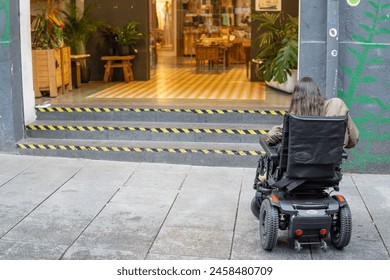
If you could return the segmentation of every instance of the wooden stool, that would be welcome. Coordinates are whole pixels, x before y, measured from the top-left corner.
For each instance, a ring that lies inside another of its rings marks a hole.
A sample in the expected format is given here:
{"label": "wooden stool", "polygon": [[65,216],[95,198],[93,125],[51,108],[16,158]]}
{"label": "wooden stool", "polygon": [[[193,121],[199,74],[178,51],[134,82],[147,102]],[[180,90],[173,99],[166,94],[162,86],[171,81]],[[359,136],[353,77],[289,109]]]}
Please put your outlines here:
{"label": "wooden stool", "polygon": [[72,55],[70,56],[73,63],[74,61],[75,65],[75,69],[76,75],[75,84],[75,88],[79,88],[81,84],[81,71],[83,60],[84,60],[90,57],[90,54],[82,54],[80,55]]}
{"label": "wooden stool", "polygon": [[134,80],[132,69],[132,65],[131,60],[135,58],[135,56],[133,55],[130,55],[126,56],[105,56],[101,57],[101,60],[107,61],[105,65],[105,70],[103,82],[105,82],[106,83],[112,81],[113,71],[116,68],[121,68],[123,69],[124,79],[126,83],[130,83],[129,82]]}

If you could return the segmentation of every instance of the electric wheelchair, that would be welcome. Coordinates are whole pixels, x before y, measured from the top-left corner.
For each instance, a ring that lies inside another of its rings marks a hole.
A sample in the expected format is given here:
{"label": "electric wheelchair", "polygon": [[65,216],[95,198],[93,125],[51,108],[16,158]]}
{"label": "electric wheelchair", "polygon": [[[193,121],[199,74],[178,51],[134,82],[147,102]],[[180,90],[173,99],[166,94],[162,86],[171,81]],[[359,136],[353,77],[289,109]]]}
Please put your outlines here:
{"label": "electric wheelchair", "polygon": [[[329,239],[334,247],[340,249],[348,245],[351,239],[352,221],[350,209],[345,198],[337,193],[332,195],[333,191],[339,192],[339,184],[342,178],[340,166],[347,155],[343,149],[343,144],[347,121],[347,117],[313,117],[292,115],[286,114],[284,118],[281,144],[274,146],[270,146],[261,138],[260,143],[266,153],[260,158],[254,183],[255,195],[251,203],[252,213],[259,219],[261,246],[266,250],[271,250],[276,246],[278,235],[278,230],[288,230],[288,238],[294,240],[294,246],[297,251],[301,250],[303,245],[317,244],[326,252]],[[265,180],[260,180],[258,176],[265,176]]]}

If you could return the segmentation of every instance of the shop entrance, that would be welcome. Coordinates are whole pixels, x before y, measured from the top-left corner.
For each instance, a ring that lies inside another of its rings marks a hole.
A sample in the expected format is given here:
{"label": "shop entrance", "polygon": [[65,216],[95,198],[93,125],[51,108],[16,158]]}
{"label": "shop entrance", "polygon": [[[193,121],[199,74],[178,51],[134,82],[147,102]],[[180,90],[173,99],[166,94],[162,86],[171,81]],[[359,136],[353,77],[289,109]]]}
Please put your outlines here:
{"label": "shop entrance", "polygon": [[[250,14],[253,0],[152,0],[148,1],[129,1],[101,2],[94,12],[98,16],[110,14],[107,19],[116,24],[123,24],[126,20],[133,19],[147,24],[145,39],[150,43],[142,42],[137,53],[132,61],[135,80],[128,83],[123,83],[121,69],[113,69],[119,80],[114,78],[112,82],[104,83],[102,77],[106,65],[100,59],[106,53],[102,38],[93,38],[94,42],[86,47],[90,54],[87,60],[92,69],[91,81],[55,98],[45,97],[35,99],[38,106],[48,101],[51,105],[95,106],[106,105],[140,106],[199,107],[231,107],[254,108],[275,106],[280,108],[288,105],[290,96],[267,87],[262,82],[250,82],[250,72],[247,67],[250,56],[246,50],[250,50],[251,38]],[[218,55],[210,56],[209,50],[217,49]],[[148,73],[140,78],[138,69]],[[60,5],[62,1],[54,1],[52,6]],[[145,10],[149,14],[145,23]],[[80,1],[87,5],[92,1]]]}

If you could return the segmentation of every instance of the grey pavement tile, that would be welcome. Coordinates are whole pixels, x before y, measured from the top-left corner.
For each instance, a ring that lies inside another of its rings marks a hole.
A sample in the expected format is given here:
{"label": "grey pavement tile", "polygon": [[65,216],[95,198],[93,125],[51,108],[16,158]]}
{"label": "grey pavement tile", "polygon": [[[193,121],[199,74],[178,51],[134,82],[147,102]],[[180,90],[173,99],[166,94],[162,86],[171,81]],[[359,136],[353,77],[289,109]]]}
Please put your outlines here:
{"label": "grey pavement tile", "polygon": [[235,191],[225,190],[218,191],[212,190],[207,192],[202,192],[194,188],[186,186],[180,193],[165,223],[168,226],[186,227],[221,230],[233,230],[238,200],[239,184]]}
{"label": "grey pavement tile", "polygon": [[352,236],[349,245],[340,250],[335,249],[333,246],[329,246],[327,251],[324,253],[320,252],[318,248],[313,248],[313,259],[350,260],[364,260],[389,259],[389,256],[372,219],[366,208],[364,201],[362,199],[350,174],[345,174],[340,185],[340,192],[346,199],[350,208],[352,216]]}
{"label": "grey pavement tile", "polygon": [[134,258],[141,259],[145,257],[163,222],[176,196],[176,192],[171,190],[155,190],[152,197],[149,189],[140,189],[122,188],[116,195],[78,239],[64,258],[72,257],[70,254],[76,252],[77,248],[98,248],[106,250],[117,250],[121,251],[132,252]]}
{"label": "grey pavement tile", "polygon": [[146,258],[146,260],[219,260],[216,258],[208,258],[192,256],[187,256],[183,255],[181,256],[173,255],[155,254],[148,254]]}
{"label": "grey pavement tile", "polygon": [[232,171],[227,173],[225,169],[215,167],[201,168],[194,167],[186,179],[171,211],[166,221],[165,225],[170,226],[183,227],[187,227],[214,230],[233,230],[240,188],[242,174],[243,170],[239,168],[231,170]]}
{"label": "grey pavement tile", "polygon": [[151,188],[156,189],[167,188],[174,190],[179,190],[183,182],[187,175],[186,173],[178,172],[174,172],[160,171],[158,168],[144,169],[143,168],[139,170],[136,170],[129,180],[124,184],[129,187],[136,188]]}
{"label": "grey pavement tile", "polygon": [[101,161],[91,160],[73,179],[84,182],[90,185],[106,185],[106,184],[122,186],[138,166],[138,163],[130,162]]}
{"label": "grey pavement tile", "polygon": [[237,189],[240,185],[243,172],[243,168],[235,168],[213,167],[202,167],[194,166],[191,170],[186,179],[184,187],[187,188],[193,188],[197,190],[201,194],[210,191],[233,191]]}
{"label": "grey pavement tile", "polygon": [[170,173],[168,172],[177,173],[184,173],[186,174],[191,170],[192,166],[190,165],[182,165],[168,164],[154,163],[142,162],[137,166],[137,170],[146,170],[148,171],[153,170],[157,170],[160,172],[165,172]]}
{"label": "grey pavement tile", "polygon": [[141,256],[135,253],[130,251],[116,250],[111,250],[105,249],[98,247],[92,247],[72,246],[66,253],[62,259],[65,260],[139,260]]}
{"label": "grey pavement tile", "polygon": [[105,184],[97,185],[90,184],[86,185],[82,182],[75,180],[70,180],[33,212],[30,217],[44,218],[45,217],[50,218],[81,219],[85,219],[90,220],[102,209],[119,188],[117,185],[112,185],[109,181]]}
{"label": "grey pavement tile", "polygon": [[35,243],[23,242],[12,242],[0,240],[0,260],[58,260],[65,251],[67,247],[62,245],[48,244]]}
{"label": "grey pavement tile", "polygon": [[[32,166],[24,171],[12,180],[0,188],[0,234],[2,235],[19,222],[34,209],[50,196],[85,165],[85,161],[70,159],[58,159],[44,158],[37,164]],[[22,157],[20,160],[23,161]]]}
{"label": "grey pavement tile", "polygon": [[356,185],[358,190],[363,198],[365,205],[373,219],[382,239],[385,243],[388,251],[390,252],[390,229],[389,225],[390,217],[390,175],[378,175],[356,174],[352,174],[352,177]]}
{"label": "grey pavement tile", "polygon": [[1,240],[8,241],[34,243],[50,245],[59,245],[70,246],[86,227],[90,221],[81,219],[70,219],[65,217],[61,218],[61,217],[44,216],[38,215],[40,216],[30,217],[30,216],[17,225],[14,229],[4,236]]}
{"label": "grey pavement tile", "polygon": [[4,154],[0,154],[0,188],[5,183],[13,178],[26,169],[37,163],[41,160],[41,157],[21,156],[10,155]]}
{"label": "grey pavement tile", "polygon": [[[101,169],[100,162],[97,167],[92,163],[84,167],[80,176],[76,176],[66,182],[63,186],[36,208],[34,212],[24,219],[10,232],[2,238],[8,240],[26,241],[30,242],[54,244],[69,245],[73,242],[101,210],[124,182],[125,182],[129,174],[120,174],[111,179],[110,176],[103,176],[98,183],[94,183],[85,181],[85,175],[90,173],[91,170],[97,172]],[[105,165],[111,166],[106,163]]]}
{"label": "grey pavement tile", "polygon": [[177,256],[178,259],[186,256],[207,259],[229,259],[230,255],[230,251],[233,232],[229,231],[207,230],[194,228],[172,227],[163,227],[156,239],[150,251],[151,254],[167,255],[171,256]]}

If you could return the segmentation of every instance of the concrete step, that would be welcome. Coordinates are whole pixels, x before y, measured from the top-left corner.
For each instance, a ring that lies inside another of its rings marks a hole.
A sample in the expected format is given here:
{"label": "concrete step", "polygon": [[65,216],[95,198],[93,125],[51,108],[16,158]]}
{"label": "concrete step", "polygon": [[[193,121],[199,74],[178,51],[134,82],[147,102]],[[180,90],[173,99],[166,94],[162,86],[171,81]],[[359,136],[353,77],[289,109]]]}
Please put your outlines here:
{"label": "concrete step", "polygon": [[125,122],[89,121],[36,121],[26,127],[26,133],[29,138],[75,139],[115,140],[133,140],[166,141],[209,142],[244,143],[258,143],[260,136],[266,134],[273,125],[247,124],[205,123],[180,123],[168,122],[164,123],[158,122]]}
{"label": "concrete step", "polygon": [[115,121],[160,122],[179,122],[202,123],[225,123],[248,124],[280,124],[286,111],[282,110],[253,110],[211,109],[178,109],[156,108],[90,108],[80,107],[76,108],[64,107],[50,107],[46,108],[36,108],[37,120],[63,120],[86,121]]}
{"label": "concrete step", "polygon": [[259,144],[245,143],[226,143],[204,142],[151,141],[124,141],[114,140],[110,141],[104,140],[66,139],[52,139],[28,138],[18,142],[17,147],[20,154],[31,155],[63,157],[84,158],[107,160],[129,161],[140,162],[152,162],[209,166],[255,167],[258,159],[262,152],[261,148]]}
{"label": "concrete step", "polygon": [[26,127],[26,139],[17,144],[20,154],[114,160],[199,165],[249,167],[255,167],[262,151],[258,141],[272,126],[282,123],[285,111],[281,110],[200,109],[134,108],[123,108],[50,107],[46,108],[37,108],[37,121]]}

